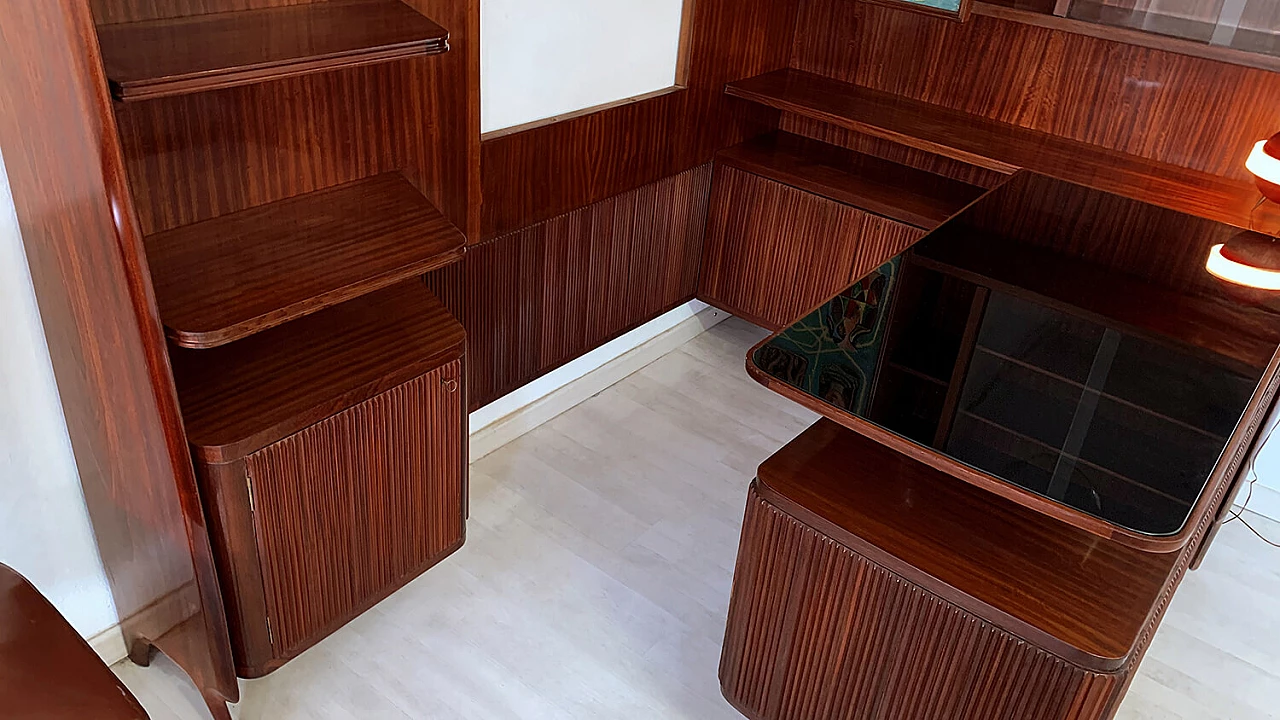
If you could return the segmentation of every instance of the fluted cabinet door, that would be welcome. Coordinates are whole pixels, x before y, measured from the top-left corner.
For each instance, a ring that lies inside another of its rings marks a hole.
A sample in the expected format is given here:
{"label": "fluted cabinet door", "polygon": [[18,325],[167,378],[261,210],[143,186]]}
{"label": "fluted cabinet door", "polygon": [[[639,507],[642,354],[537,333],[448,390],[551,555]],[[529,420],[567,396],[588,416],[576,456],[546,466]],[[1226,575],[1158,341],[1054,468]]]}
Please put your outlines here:
{"label": "fluted cabinet door", "polygon": [[876,267],[920,239],[926,231],[728,166],[716,167],[698,293],[698,298],[771,329],[780,329],[844,289]]}
{"label": "fluted cabinet door", "polygon": [[380,600],[461,545],[464,537],[465,442],[462,364],[459,360],[383,393],[247,457],[246,465],[272,654],[278,659],[290,658]]}

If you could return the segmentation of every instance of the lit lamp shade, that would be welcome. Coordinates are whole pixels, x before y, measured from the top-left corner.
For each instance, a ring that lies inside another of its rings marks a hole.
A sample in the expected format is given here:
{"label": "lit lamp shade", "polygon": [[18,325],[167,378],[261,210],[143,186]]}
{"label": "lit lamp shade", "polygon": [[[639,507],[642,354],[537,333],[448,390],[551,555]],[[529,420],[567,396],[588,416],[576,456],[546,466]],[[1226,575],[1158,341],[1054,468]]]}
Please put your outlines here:
{"label": "lit lamp shade", "polygon": [[[1205,268],[1213,275],[1234,284],[1266,290],[1280,291],[1280,243],[1273,237],[1255,231],[1244,231],[1234,236],[1226,243],[1212,246]],[[1255,177],[1257,186],[1265,198],[1280,204],[1280,132],[1266,140],[1256,143],[1246,161],[1246,167]]]}
{"label": "lit lamp shade", "polygon": [[1246,162],[1246,168],[1255,176],[1257,186],[1264,196],[1273,202],[1280,203],[1280,132],[1266,140],[1260,141],[1255,144]]}

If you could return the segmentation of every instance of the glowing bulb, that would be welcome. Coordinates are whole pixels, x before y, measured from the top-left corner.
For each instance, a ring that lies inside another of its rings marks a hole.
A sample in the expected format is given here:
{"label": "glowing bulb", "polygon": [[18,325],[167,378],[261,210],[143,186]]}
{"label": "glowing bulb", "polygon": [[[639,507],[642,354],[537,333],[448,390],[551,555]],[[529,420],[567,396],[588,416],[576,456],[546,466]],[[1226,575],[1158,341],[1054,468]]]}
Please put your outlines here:
{"label": "glowing bulb", "polygon": [[1233,283],[1245,286],[1268,290],[1280,290],[1280,271],[1268,270],[1244,264],[1230,259],[1223,255],[1224,244],[1218,244],[1211,248],[1206,265],[1206,270],[1215,276]]}

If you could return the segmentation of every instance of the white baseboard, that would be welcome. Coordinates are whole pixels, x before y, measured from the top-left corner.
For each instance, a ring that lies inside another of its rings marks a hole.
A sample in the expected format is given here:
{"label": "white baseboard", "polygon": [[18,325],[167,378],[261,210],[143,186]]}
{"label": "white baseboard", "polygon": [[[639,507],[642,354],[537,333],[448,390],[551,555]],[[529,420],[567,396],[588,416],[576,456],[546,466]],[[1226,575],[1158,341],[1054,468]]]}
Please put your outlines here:
{"label": "white baseboard", "polygon": [[128,653],[123,633],[118,623],[88,638],[87,642],[106,665],[111,666],[125,659]]}
{"label": "white baseboard", "polygon": [[475,461],[604,390],[729,317],[727,313],[697,301],[691,301],[553,371],[480,409],[470,414],[470,461]]}

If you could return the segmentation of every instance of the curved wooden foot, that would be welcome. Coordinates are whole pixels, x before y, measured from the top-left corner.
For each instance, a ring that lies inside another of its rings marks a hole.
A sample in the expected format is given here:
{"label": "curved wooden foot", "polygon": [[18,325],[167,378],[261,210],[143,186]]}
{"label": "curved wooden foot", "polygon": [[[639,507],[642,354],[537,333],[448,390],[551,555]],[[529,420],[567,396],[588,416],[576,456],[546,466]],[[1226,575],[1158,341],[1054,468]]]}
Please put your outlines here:
{"label": "curved wooden foot", "polygon": [[128,652],[128,657],[130,661],[136,665],[143,667],[149,667],[156,651],[155,647],[150,641],[140,638],[136,638],[130,645]]}

